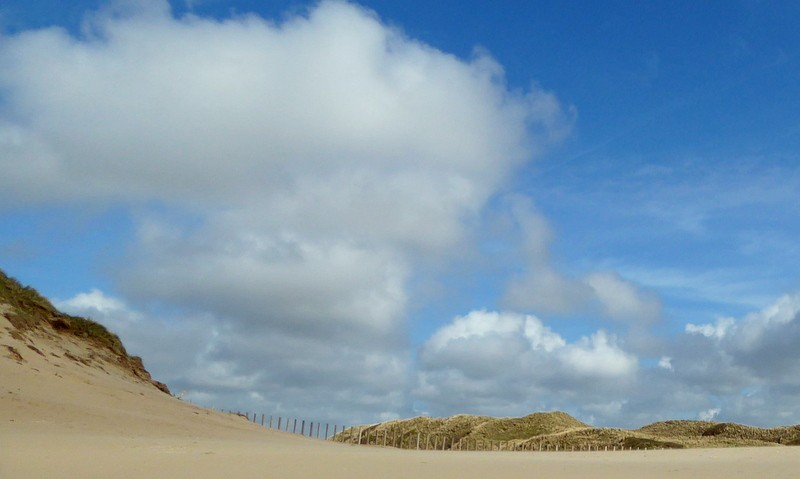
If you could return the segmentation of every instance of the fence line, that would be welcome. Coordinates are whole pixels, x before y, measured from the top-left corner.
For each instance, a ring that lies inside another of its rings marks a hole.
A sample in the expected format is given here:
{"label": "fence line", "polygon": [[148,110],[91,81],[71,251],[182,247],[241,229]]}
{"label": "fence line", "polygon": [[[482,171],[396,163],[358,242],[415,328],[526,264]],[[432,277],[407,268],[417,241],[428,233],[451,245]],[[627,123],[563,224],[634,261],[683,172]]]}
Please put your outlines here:
{"label": "fence line", "polygon": [[663,450],[663,447],[632,447],[599,445],[586,442],[577,446],[562,447],[558,444],[551,444],[545,441],[537,442],[530,440],[517,440],[505,441],[464,437],[455,438],[447,435],[427,434],[415,430],[405,431],[394,428],[379,429],[375,426],[354,426],[348,427],[335,423],[331,432],[330,423],[325,423],[325,431],[322,435],[322,421],[307,421],[303,419],[269,415],[268,422],[265,414],[260,414],[260,421],[257,413],[221,410],[227,413],[237,415],[253,423],[269,429],[285,432],[289,432],[289,424],[292,420],[292,433],[297,435],[297,426],[300,421],[300,436],[322,440],[329,440],[357,445],[365,445],[417,450],[454,451],[516,451],[539,452],[604,452],[654,450]]}

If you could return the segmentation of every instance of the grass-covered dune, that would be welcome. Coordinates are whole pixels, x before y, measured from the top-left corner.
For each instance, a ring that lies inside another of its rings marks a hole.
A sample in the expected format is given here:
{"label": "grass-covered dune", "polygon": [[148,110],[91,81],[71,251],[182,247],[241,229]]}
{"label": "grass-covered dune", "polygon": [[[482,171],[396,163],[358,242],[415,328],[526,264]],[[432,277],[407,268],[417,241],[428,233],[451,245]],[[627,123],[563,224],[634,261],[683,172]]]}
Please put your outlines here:
{"label": "grass-covered dune", "polygon": [[419,448],[502,450],[573,450],[666,449],[796,445],[800,444],[800,425],[771,428],[760,428],[737,424],[687,420],[658,422],[635,430],[592,427],[563,412],[541,412],[518,418],[494,418],[486,416],[460,415],[444,418],[419,417],[351,428],[336,435],[335,441],[376,445],[391,445],[404,448]]}

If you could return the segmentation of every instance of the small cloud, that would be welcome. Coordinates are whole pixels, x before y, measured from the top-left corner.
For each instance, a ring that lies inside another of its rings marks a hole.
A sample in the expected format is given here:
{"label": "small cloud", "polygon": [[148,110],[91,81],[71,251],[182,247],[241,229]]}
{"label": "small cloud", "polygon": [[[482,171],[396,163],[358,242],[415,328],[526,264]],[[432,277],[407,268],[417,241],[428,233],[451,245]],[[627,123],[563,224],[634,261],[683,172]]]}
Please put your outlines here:
{"label": "small cloud", "polygon": [[704,411],[698,412],[698,418],[703,421],[711,421],[715,419],[719,414],[722,410],[719,408],[711,408]]}
{"label": "small cloud", "polygon": [[685,332],[691,334],[696,334],[715,339],[720,340],[726,336],[732,328],[735,328],[736,323],[735,319],[727,317],[718,318],[715,324],[696,325],[691,323],[687,324],[685,328]]}
{"label": "small cloud", "polygon": [[663,369],[671,371],[674,371],[674,368],[672,364],[672,358],[667,356],[662,356],[659,361],[658,366]]}
{"label": "small cloud", "polygon": [[58,308],[73,314],[84,316],[101,322],[113,328],[122,328],[128,324],[137,322],[142,318],[141,314],[128,308],[124,302],[118,299],[108,295],[93,287],[89,292],[79,293],[69,299],[62,301],[56,301],[55,304]]}

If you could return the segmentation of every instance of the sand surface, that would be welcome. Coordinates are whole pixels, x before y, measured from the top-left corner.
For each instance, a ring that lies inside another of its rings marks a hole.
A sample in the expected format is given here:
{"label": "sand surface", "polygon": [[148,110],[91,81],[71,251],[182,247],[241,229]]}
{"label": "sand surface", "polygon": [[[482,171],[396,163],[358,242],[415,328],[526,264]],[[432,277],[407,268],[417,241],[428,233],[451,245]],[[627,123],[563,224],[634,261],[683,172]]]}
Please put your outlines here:
{"label": "sand surface", "polygon": [[[113,365],[94,359],[87,365],[69,357],[90,359],[92,351],[79,341],[40,337],[12,338],[10,325],[0,314],[0,478],[212,478],[442,478],[693,478],[797,478],[800,474],[800,448],[785,447],[662,451],[590,452],[497,452],[405,451],[388,448],[342,445],[265,429],[237,417],[196,407],[171,397],[142,382],[131,379]],[[22,358],[12,354],[11,346]]]}

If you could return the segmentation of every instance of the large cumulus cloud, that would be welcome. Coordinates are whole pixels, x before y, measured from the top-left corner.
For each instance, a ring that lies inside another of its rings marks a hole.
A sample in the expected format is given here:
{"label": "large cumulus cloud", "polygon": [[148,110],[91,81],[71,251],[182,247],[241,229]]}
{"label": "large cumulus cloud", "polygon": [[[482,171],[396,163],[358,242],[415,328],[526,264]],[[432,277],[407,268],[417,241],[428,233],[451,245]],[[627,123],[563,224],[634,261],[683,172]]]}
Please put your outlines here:
{"label": "large cumulus cloud", "polygon": [[549,328],[537,316],[508,312],[475,311],[457,318],[437,331],[421,348],[417,395],[437,415],[459,406],[472,413],[510,415],[530,411],[569,407],[575,412],[581,412],[580,408],[625,399],[628,387],[635,378],[638,368],[637,358],[623,349],[615,337],[602,330],[573,342],[569,342]]}
{"label": "large cumulus cloud", "polygon": [[[573,116],[551,94],[536,87],[514,92],[506,86],[501,67],[484,51],[464,60],[414,40],[382,22],[371,10],[332,0],[275,23],[250,14],[221,20],[172,14],[166,2],[119,3],[87,16],[80,36],[57,28],[18,33],[0,41],[0,155],[5,173],[0,176],[0,207],[61,205],[128,208],[136,231],[114,273],[117,295],[97,292],[67,306],[117,324],[145,356],[156,358],[154,368],[175,386],[213,403],[248,397],[267,410],[289,405],[306,415],[326,415],[326,399],[363,420],[403,412],[406,386],[411,379],[407,325],[410,281],[425,261],[446,262],[469,244],[473,229],[489,199],[499,191],[513,171],[569,131]],[[168,355],[157,339],[141,331],[169,326],[164,337],[176,346]],[[107,298],[130,306],[96,310]]]}

